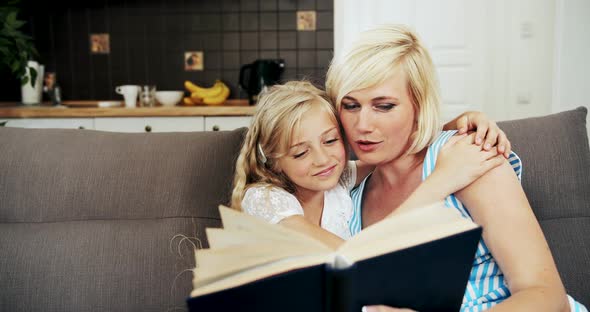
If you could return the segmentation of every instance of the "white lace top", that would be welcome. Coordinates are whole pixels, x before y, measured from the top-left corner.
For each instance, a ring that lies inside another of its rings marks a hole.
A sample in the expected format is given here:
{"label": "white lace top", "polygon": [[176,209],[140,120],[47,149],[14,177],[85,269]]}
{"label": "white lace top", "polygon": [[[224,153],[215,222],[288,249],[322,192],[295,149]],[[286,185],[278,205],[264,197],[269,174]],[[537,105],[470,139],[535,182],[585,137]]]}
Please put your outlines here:
{"label": "white lace top", "polygon": [[[295,215],[304,215],[303,209],[296,197],[283,189],[278,187],[266,186],[254,186],[247,189],[241,204],[244,212],[261,218],[271,223],[278,223],[283,219]],[[349,192],[354,186],[356,178],[356,165],[353,161],[349,161],[338,184],[333,189],[329,190],[324,193],[324,205],[321,220],[321,227],[344,239],[348,239],[352,236],[349,226],[349,222],[352,216],[352,203]]]}

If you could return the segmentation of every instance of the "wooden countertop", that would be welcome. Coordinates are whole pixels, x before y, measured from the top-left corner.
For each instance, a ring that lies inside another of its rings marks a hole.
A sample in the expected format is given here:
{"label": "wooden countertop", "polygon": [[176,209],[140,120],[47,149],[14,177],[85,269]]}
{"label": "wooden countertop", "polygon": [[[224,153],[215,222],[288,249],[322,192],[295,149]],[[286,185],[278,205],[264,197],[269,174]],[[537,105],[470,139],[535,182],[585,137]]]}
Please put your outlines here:
{"label": "wooden countertop", "polygon": [[177,117],[200,116],[248,116],[253,115],[256,107],[248,105],[247,100],[228,100],[225,104],[217,106],[201,106],[145,107],[129,108],[119,107],[103,108],[95,107],[98,101],[64,101],[64,106],[51,106],[47,104],[35,105],[24,105],[13,102],[0,102],[0,118],[70,118],[93,117],[169,117],[173,116]]}

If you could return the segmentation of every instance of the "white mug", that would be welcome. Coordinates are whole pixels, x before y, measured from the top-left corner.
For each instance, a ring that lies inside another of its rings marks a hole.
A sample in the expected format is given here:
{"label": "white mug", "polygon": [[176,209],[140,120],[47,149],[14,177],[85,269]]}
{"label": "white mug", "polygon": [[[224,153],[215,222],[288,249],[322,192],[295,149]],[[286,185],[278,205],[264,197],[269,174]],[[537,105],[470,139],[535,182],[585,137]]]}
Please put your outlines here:
{"label": "white mug", "polygon": [[115,91],[119,94],[123,95],[125,103],[125,107],[129,108],[133,108],[136,107],[138,95],[140,88],[139,86],[135,85],[125,85],[121,86],[117,86]]}

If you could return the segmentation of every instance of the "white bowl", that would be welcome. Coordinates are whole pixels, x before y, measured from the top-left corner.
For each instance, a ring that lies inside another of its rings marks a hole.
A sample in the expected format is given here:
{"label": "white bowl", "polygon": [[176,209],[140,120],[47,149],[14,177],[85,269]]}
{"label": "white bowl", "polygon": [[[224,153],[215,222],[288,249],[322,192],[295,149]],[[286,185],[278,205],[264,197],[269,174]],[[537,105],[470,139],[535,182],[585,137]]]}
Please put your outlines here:
{"label": "white bowl", "polygon": [[165,106],[173,106],[179,103],[182,99],[184,95],[184,91],[156,91],[155,97],[158,102],[162,105]]}

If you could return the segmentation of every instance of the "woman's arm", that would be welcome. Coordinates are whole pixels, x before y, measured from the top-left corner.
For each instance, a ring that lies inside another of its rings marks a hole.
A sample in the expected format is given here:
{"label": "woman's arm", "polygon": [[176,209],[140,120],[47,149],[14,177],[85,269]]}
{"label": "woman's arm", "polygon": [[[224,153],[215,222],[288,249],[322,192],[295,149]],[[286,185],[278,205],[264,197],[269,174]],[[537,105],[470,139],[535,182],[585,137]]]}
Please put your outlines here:
{"label": "woman's arm", "polygon": [[483,226],[483,236],[484,240],[505,276],[511,295],[508,299],[490,309],[496,311],[569,311],[569,306],[563,286],[547,243],[519,182],[513,170],[506,160],[502,165],[490,171],[456,194],[467,207],[475,222]]}
{"label": "woman's arm", "polygon": [[485,141],[484,146],[483,144],[485,150],[490,150],[493,146],[497,146],[499,152],[504,154],[504,157],[508,159],[511,152],[511,145],[505,133],[498,127],[496,123],[488,118],[484,113],[473,111],[467,111],[444,125],[443,130],[459,130],[459,134],[463,134],[471,130],[476,130],[477,134],[475,142],[477,145],[481,145]]}
{"label": "woman's arm", "polygon": [[296,215],[284,219],[279,222],[281,225],[299,232],[310,236],[320,241],[331,248],[335,250],[345,241],[333,233],[332,233],[322,228],[317,225],[312,223],[300,215]]}

